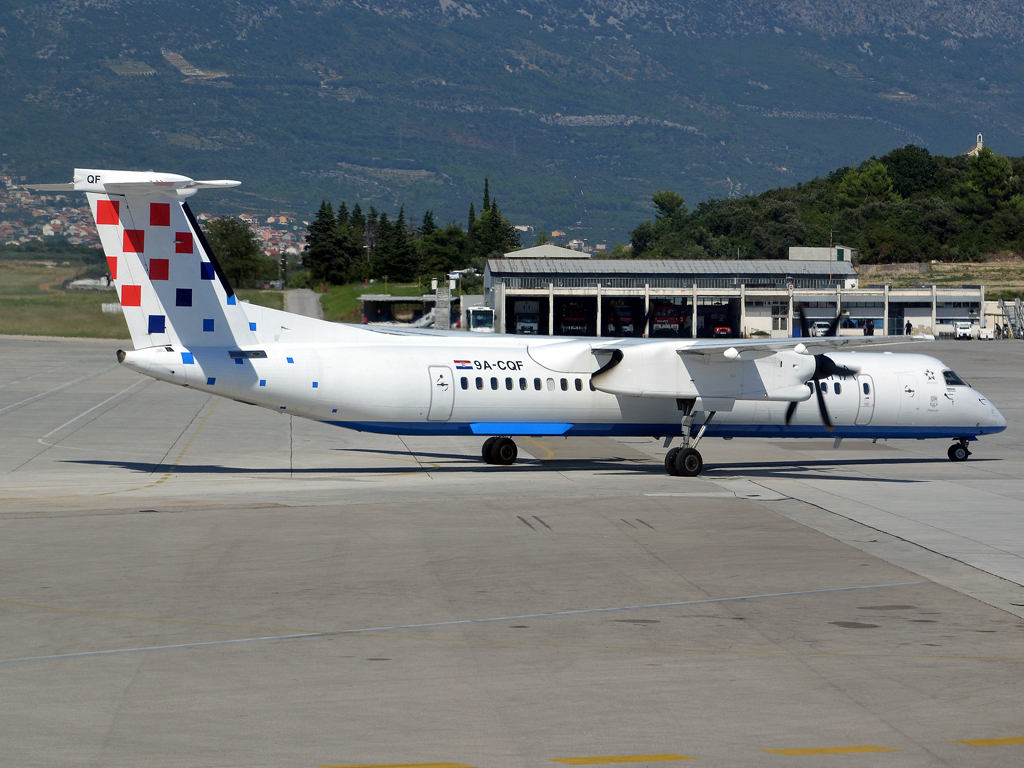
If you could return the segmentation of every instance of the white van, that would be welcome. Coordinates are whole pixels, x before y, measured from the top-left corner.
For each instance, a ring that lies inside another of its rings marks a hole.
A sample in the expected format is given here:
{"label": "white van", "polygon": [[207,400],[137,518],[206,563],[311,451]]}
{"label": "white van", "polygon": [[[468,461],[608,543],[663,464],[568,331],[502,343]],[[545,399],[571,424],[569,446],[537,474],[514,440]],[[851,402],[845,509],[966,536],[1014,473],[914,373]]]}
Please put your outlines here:
{"label": "white van", "polygon": [[963,339],[969,340],[973,338],[972,330],[972,326],[971,322],[961,321],[954,323],[954,338],[958,340]]}

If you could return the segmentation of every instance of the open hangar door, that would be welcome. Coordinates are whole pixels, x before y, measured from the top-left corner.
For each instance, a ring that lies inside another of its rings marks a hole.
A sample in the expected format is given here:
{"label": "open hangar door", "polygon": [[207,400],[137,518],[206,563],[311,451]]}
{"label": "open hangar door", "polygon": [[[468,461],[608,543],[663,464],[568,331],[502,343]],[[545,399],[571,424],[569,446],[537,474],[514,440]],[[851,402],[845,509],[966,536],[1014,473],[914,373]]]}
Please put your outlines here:
{"label": "open hangar door", "polygon": [[645,326],[644,299],[636,297],[602,297],[601,313],[602,337],[639,337],[643,335]]}
{"label": "open hangar door", "polygon": [[505,333],[509,334],[532,335],[548,335],[549,301],[547,297],[525,299],[520,297],[506,296],[504,317]]}
{"label": "open hangar door", "polygon": [[597,301],[596,297],[566,297],[554,296],[554,334],[568,336],[596,336],[596,319]]}
{"label": "open hangar door", "polygon": [[697,315],[697,337],[704,338],[720,337],[737,338],[739,334],[740,320],[740,298],[721,298],[703,297],[698,300]]}

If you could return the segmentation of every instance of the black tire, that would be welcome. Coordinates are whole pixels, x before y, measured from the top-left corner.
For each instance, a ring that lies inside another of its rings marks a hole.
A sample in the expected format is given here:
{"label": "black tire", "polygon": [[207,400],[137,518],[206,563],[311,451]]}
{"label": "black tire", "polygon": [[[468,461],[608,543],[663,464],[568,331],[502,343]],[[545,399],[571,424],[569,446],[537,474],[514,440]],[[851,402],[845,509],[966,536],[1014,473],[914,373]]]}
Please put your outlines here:
{"label": "black tire", "polygon": [[513,464],[518,456],[518,450],[514,441],[507,437],[500,437],[493,445],[491,451],[492,463],[507,466]]}
{"label": "black tire", "polygon": [[948,449],[947,454],[949,459],[954,462],[965,461],[971,454],[966,445],[963,445],[958,443],[953,445]]}
{"label": "black tire", "polygon": [[495,463],[491,454],[494,445],[498,438],[497,436],[492,436],[483,443],[481,454],[483,459],[487,464],[491,464]]}
{"label": "black tire", "polygon": [[675,461],[676,474],[683,477],[694,477],[699,475],[703,465],[703,461],[701,455],[696,449],[691,448],[681,449],[677,455]]}
{"label": "black tire", "polygon": [[676,457],[681,449],[677,447],[669,450],[666,455],[665,460],[665,467],[668,474],[672,476],[678,476],[678,472],[675,465]]}

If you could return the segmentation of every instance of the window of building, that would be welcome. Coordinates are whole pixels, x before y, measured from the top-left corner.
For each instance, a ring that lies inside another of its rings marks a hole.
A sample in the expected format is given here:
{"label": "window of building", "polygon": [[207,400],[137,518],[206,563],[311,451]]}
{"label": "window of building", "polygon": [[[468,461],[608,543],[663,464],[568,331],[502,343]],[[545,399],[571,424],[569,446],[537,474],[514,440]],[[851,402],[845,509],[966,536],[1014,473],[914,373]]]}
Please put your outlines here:
{"label": "window of building", "polygon": [[772,329],[775,331],[788,331],[788,319],[789,309],[788,302],[772,302],[771,308],[772,314]]}

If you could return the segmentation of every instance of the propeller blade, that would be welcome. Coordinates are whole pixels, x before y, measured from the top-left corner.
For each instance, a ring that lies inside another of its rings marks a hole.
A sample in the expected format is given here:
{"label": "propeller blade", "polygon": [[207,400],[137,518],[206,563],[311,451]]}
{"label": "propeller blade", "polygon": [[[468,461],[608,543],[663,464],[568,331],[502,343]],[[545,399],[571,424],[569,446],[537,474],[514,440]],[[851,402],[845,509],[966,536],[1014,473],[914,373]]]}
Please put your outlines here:
{"label": "propeller blade", "polygon": [[787,408],[785,419],[785,423],[787,427],[790,425],[792,419],[795,414],[797,408],[798,402],[796,401],[792,401]]}
{"label": "propeller blade", "polygon": [[814,380],[815,387],[819,409],[822,421],[826,429],[831,432],[834,428],[831,422],[827,409],[820,382],[816,380]]}
{"label": "propeller blade", "polygon": [[803,305],[801,304],[797,306],[801,332],[801,336],[804,338],[809,338],[811,334],[810,333],[809,325],[805,314]]}
{"label": "propeller blade", "polygon": [[841,366],[837,364],[825,354],[819,354],[815,356],[815,370],[811,378],[816,380],[833,376],[844,377],[850,377],[855,376],[858,371],[852,369],[846,366]]}
{"label": "propeller blade", "polygon": [[831,321],[827,330],[824,335],[827,337],[835,337],[842,317],[842,313],[840,313]]}

